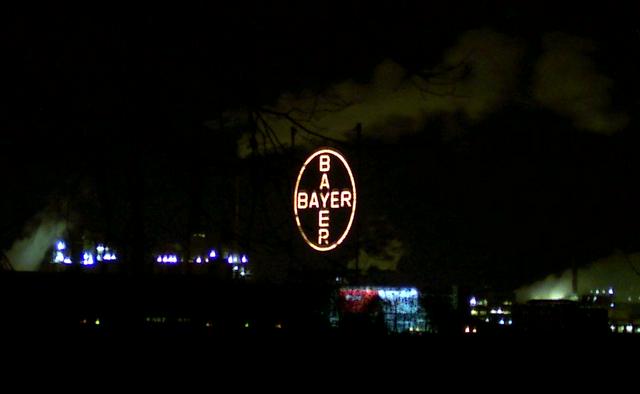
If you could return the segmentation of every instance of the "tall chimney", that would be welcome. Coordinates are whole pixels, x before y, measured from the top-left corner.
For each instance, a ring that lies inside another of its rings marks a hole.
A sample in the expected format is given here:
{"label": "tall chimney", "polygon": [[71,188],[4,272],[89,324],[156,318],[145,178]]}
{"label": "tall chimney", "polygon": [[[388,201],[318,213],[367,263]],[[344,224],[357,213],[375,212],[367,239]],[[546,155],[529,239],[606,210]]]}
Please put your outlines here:
{"label": "tall chimney", "polygon": [[572,262],[572,296],[577,297],[578,297],[578,273],[577,266],[574,258],[573,257]]}

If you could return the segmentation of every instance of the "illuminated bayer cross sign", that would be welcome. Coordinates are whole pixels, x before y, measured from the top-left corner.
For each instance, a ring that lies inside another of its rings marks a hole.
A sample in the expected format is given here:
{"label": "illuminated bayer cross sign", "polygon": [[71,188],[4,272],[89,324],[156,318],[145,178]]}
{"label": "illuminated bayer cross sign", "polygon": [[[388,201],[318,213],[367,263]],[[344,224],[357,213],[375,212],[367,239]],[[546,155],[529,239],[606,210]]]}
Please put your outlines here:
{"label": "illuminated bayer cross sign", "polygon": [[351,170],[343,155],[334,150],[325,148],[314,152],[304,163],[297,178],[294,193],[294,212],[297,225],[305,241],[314,249],[320,251],[328,251],[334,249],[343,242],[348,234],[354,219],[356,207],[356,190],[354,178]]}

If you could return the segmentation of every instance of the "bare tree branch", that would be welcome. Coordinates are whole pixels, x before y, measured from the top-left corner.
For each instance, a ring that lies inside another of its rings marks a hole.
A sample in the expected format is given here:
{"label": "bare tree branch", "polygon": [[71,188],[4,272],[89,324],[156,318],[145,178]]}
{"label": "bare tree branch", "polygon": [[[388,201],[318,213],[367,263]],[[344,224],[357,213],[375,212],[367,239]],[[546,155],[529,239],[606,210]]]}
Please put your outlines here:
{"label": "bare tree branch", "polygon": [[[332,94],[329,92],[322,92],[311,95],[308,97],[301,97],[302,100],[313,99],[310,110],[306,110],[296,106],[291,107],[287,112],[288,115],[300,122],[309,122],[313,120],[313,118],[320,114],[329,113],[335,113],[343,110],[355,104],[355,102],[344,100],[339,94]],[[294,116],[296,113],[304,115],[303,119]]]}
{"label": "bare tree branch", "polygon": [[[278,138],[275,132],[259,111],[255,112],[256,119],[260,121],[260,122],[264,128],[263,132],[267,135],[275,149],[281,152],[285,152],[285,148]],[[255,123],[258,124],[258,122]]]}
{"label": "bare tree branch", "polygon": [[[463,80],[469,76],[472,70],[470,59],[472,52],[468,52],[461,61],[456,64],[450,65],[429,70],[420,70],[408,75],[408,79],[412,85],[424,93],[422,97],[426,99],[426,95],[431,95],[441,97],[468,98],[470,97],[456,94],[459,82]],[[449,89],[443,92],[434,91],[431,87],[449,87]]]}
{"label": "bare tree branch", "polygon": [[315,137],[338,144],[346,145],[350,145],[347,141],[339,140],[331,137],[325,136],[321,134],[310,129],[302,124],[296,119],[291,116],[288,112],[283,112],[272,110],[267,108],[261,107],[258,111],[275,116],[280,117],[288,121],[295,126],[301,130]]}

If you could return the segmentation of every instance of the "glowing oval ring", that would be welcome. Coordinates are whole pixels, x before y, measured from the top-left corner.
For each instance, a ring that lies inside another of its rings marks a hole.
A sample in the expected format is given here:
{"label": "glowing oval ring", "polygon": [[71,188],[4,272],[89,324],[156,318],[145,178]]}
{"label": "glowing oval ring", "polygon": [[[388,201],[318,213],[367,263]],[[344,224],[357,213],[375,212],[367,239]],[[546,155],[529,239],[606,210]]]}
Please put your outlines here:
{"label": "glowing oval ring", "polygon": [[[299,230],[307,244],[316,250],[323,252],[331,250],[335,248],[342,243],[348,234],[352,225],[355,215],[357,199],[355,181],[351,169],[343,155],[337,151],[332,149],[322,149],[313,153],[304,163],[298,175],[295,186],[293,204],[296,223]],[[318,246],[309,240],[303,229],[298,215],[297,204],[297,197],[300,180],[307,166],[314,158],[324,153],[331,154],[339,159],[347,170],[351,182],[353,197],[353,202],[349,222],[345,230],[339,239],[330,245],[325,247]]]}

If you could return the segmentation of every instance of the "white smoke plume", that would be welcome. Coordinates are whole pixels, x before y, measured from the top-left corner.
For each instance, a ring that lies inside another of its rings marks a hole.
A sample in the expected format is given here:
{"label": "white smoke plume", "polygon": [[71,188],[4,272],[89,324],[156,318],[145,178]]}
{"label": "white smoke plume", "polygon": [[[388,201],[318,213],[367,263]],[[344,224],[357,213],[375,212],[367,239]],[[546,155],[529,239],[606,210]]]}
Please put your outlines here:
{"label": "white smoke plume", "polygon": [[[619,251],[607,257],[599,260],[586,267],[579,268],[577,272],[578,284],[578,295],[589,294],[590,290],[614,288],[616,300],[623,301],[631,300],[638,302],[640,295],[640,253],[629,254],[625,255]],[[558,275],[551,275],[540,281],[516,290],[516,301],[521,302],[537,299],[569,299],[573,296],[571,268]]]}
{"label": "white smoke plume", "polygon": [[628,115],[622,112],[615,111],[612,106],[613,79],[599,72],[592,56],[596,51],[596,45],[589,40],[560,33],[553,33],[546,36],[544,40],[545,51],[539,60],[536,66],[533,90],[535,98],[544,106],[572,119],[577,128],[601,134],[610,135],[626,127],[629,121]]}
{"label": "white smoke plume", "polygon": [[[445,52],[437,68],[442,70],[458,65],[467,64],[471,72],[462,78],[444,74],[440,80],[429,83],[416,83],[405,68],[389,59],[384,60],[373,69],[370,80],[366,83],[360,83],[353,80],[345,80],[331,86],[320,94],[309,91],[282,94],[273,110],[288,113],[306,127],[328,137],[346,141],[352,133],[356,123],[361,123],[367,136],[391,140],[402,135],[419,131],[431,115],[461,113],[473,121],[478,121],[497,110],[512,96],[520,74],[521,61],[524,51],[521,41],[487,29],[464,32],[454,46]],[[282,117],[265,115],[279,141],[288,141],[291,123]],[[246,134],[239,144],[239,155],[245,158],[250,152],[250,137]],[[304,140],[298,141],[303,144],[310,143]]]}
{"label": "white smoke plume", "polygon": [[66,222],[59,219],[53,218],[46,214],[42,214],[35,218],[27,227],[25,231],[26,236],[15,241],[9,250],[5,253],[9,260],[13,268],[17,271],[37,271],[54,243],[63,234],[67,227]]}

